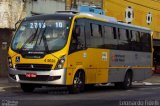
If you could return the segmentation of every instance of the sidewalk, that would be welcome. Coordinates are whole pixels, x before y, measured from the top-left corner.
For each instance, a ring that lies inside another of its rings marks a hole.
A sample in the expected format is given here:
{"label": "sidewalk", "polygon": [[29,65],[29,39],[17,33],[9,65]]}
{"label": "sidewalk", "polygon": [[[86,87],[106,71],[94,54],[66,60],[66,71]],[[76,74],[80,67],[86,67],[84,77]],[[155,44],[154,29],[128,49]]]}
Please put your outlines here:
{"label": "sidewalk", "polygon": [[144,82],[156,83],[160,83],[160,74],[154,74],[152,77],[143,81]]}
{"label": "sidewalk", "polygon": [[13,83],[8,81],[8,78],[0,78],[0,87],[4,87],[5,86],[10,87],[14,86],[12,87],[19,86],[19,84],[17,83]]}
{"label": "sidewalk", "polygon": [[153,74],[153,76],[145,80],[141,81],[137,81],[133,82],[133,85],[148,85],[146,86],[151,85],[160,85],[160,74]]}
{"label": "sidewalk", "polygon": [[160,85],[160,74],[154,74],[152,77],[147,79],[143,81],[140,81],[145,85]]}

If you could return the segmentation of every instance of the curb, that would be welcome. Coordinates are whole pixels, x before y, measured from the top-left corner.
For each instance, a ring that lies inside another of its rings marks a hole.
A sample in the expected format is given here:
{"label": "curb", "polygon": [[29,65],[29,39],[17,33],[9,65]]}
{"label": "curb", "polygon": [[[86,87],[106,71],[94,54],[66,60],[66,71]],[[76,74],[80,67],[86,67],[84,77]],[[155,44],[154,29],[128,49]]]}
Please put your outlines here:
{"label": "curb", "polygon": [[156,83],[146,82],[133,82],[133,85],[142,85],[151,86],[155,86],[153,85],[157,86],[156,85],[158,86],[159,85],[160,87],[160,83]]}
{"label": "curb", "polygon": [[143,82],[144,85],[160,85],[160,83],[155,83],[147,82]]}

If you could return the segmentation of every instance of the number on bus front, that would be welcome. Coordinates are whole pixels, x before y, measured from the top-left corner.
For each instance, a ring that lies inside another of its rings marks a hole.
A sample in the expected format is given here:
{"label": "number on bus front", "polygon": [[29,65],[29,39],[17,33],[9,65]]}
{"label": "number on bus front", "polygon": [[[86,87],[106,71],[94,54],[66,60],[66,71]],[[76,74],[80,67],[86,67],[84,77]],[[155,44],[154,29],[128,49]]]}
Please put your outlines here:
{"label": "number on bus front", "polygon": [[56,61],[53,59],[47,59],[43,60],[46,62],[50,62],[54,63]]}

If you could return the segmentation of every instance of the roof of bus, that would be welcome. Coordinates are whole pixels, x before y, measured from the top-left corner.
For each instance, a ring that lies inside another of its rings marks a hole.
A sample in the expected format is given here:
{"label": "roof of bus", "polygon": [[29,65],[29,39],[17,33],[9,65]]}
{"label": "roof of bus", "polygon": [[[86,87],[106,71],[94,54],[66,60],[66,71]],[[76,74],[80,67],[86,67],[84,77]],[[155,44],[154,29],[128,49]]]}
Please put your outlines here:
{"label": "roof of bus", "polygon": [[81,13],[77,14],[77,16],[80,16],[84,15],[82,16],[86,15],[86,16],[91,18],[92,19],[96,19],[110,23],[117,25],[117,24],[121,26],[133,28],[146,30],[147,31],[151,31],[149,28],[135,25],[131,24],[129,24],[122,22],[118,22],[117,19],[116,19],[113,17],[101,15],[89,13]]}
{"label": "roof of bus", "polygon": [[75,15],[73,14],[43,14],[41,15],[37,15],[29,17],[27,17],[26,16],[25,21],[35,20],[39,20],[52,19],[54,18],[61,19],[61,18],[66,19],[69,17],[73,18]]}
{"label": "roof of bus", "polygon": [[38,20],[51,19],[55,18],[59,19],[64,18],[62,19],[67,19],[69,17],[73,18],[75,16],[80,17],[84,17],[90,19],[97,20],[110,23],[116,25],[118,24],[119,25],[123,27],[128,27],[138,29],[142,29],[148,31],[150,31],[150,29],[145,27],[138,26],[136,25],[130,24],[119,22],[113,17],[102,15],[91,13],[85,13],[73,12],[75,13],[69,12],[68,11],[66,12],[63,13],[63,12],[52,14],[48,14],[38,15],[30,17],[26,17],[25,20],[25,21],[28,20],[26,21],[31,20]]}

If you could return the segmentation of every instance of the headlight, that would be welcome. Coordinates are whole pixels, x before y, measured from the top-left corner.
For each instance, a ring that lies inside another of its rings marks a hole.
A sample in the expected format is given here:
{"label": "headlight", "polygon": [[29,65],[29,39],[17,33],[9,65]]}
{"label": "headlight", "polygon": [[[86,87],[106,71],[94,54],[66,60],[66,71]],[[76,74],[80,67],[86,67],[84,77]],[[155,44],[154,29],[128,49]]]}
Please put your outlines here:
{"label": "headlight", "polygon": [[57,63],[55,70],[56,69],[62,69],[65,62],[65,56],[62,56]]}
{"label": "headlight", "polygon": [[9,68],[13,68],[12,60],[11,57],[8,57],[8,64]]}

